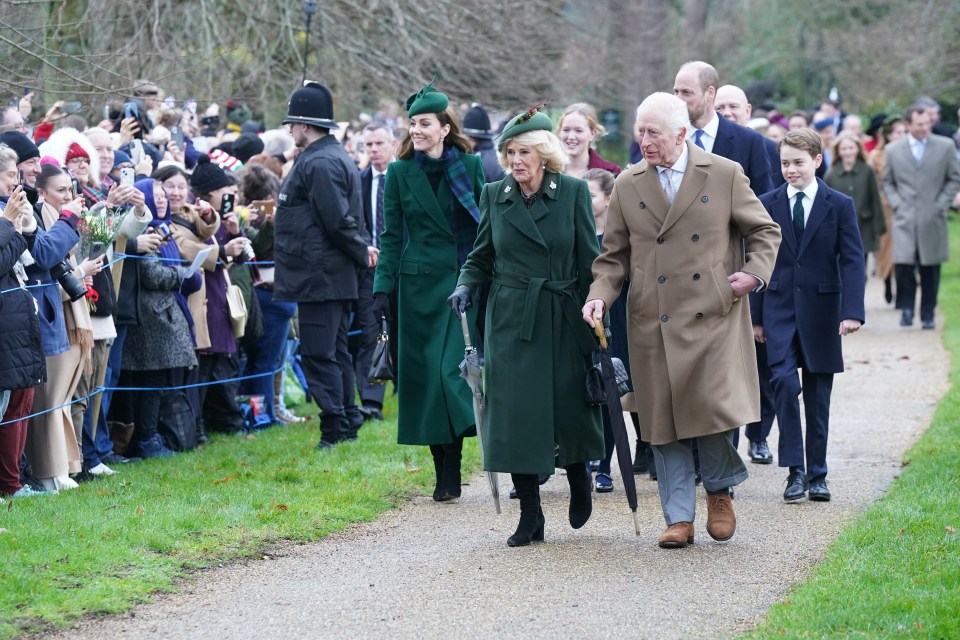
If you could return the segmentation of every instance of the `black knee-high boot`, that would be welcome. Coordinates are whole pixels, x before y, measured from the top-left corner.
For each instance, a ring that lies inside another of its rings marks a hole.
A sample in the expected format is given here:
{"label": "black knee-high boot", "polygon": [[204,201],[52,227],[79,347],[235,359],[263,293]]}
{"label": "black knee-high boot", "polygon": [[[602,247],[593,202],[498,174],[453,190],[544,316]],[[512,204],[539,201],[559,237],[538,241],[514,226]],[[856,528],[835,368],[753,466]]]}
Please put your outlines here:
{"label": "black knee-high boot", "polygon": [[435,469],[436,483],[433,495],[435,501],[442,501],[444,493],[443,475],[444,450],[443,445],[428,445],[432,455]]}
{"label": "black knee-high boot", "polygon": [[565,466],[571,493],[569,509],[569,522],[573,529],[580,529],[589,519],[592,512],[592,489],[591,478],[584,463],[580,462]]}
{"label": "black knee-high boot", "polygon": [[456,437],[451,444],[442,445],[443,449],[443,455],[441,495],[441,501],[446,501],[461,497],[461,468],[463,437]]}
{"label": "black knee-high boot", "polygon": [[544,519],[540,503],[538,477],[534,474],[511,474],[512,480],[517,492],[520,503],[520,520],[515,533],[508,538],[507,544],[512,547],[529,545],[533,541],[544,541]]}

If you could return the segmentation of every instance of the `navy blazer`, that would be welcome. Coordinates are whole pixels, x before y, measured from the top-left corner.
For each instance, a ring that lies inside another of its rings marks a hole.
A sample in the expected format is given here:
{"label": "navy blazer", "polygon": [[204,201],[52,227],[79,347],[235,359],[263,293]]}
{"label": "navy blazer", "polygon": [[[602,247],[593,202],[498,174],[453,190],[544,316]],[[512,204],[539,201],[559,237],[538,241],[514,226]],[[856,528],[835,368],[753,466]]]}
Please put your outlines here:
{"label": "navy blazer", "polygon": [[[373,169],[369,166],[360,173],[363,214],[366,227],[371,233],[371,237],[373,234],[373,213],[371,209],[372,170]],[[371,238],[375,241],[377,239]]]}
{"label": "navy blazer", "polygon": [[754,306],[753,323],[764,327],[769,362],[773,365],[785,358],[794,334],[798,336],[806,370],[813,373],[835,373],[844,371],[839,326],[842,319],[865,320],[864,304],[865,272],[862,247],[853,200],[818,180],[819,189],[799,245],[793,226],[786,185],[762,196],[761,201],[782,232],[782,239],[773,273],[765,291],[759,295],[760,304]]}
{"label": "navy blazer", "polygon": [[773,188],[770,171],[770,163],[764,143],[765,138],[755,131],[735,123],[717,114],[719,121],[717,136],[714,142],[712,153],[739,163],[750,181],[751,188],[758,197]]}
{"label": "navy blazer", "polygon": [[783,177],[779,152],[776,143],[768,138],[763,137],[764,145],[769,160],[772,189],[775,189],[787,183]]}

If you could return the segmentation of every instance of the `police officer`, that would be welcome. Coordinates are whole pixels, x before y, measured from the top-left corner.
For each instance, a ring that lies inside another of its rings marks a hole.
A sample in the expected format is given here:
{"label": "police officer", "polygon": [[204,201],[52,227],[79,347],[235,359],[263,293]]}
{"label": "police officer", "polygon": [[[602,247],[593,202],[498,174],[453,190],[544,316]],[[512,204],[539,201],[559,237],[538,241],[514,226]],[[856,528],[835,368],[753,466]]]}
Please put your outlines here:
{"label": "police officer", "polygon": [[355,439],[363,419],[354,402],[355,383],[352,360],[346,345],[350,304],[357,298],[359,272],[375,266],[378,250],[371,246],[363,221],[359,172],[330,131],[339,127],[333,120],[332,94],[324,85],[310,81],[292,94],[284,124],[288,125],[297,146],[302,149],[281,189],[276,216],[274,299],[298,302],[302,363],[310,392],[321,409],[321,439],[317,448],[328,448],[344,440]]}
{"label": "police officer", "polygon": [[493,182],[503,179],[506,175],[504,170],[500,165],[497,157],[497,153],[492,141],[495,135],[491,127],[491,122],[487,111],[479,104],[474,104],[463,118],[462,133],[470,139],[473,144],[473,150],[475,154],[481,157],[486,178],[486,182]]}

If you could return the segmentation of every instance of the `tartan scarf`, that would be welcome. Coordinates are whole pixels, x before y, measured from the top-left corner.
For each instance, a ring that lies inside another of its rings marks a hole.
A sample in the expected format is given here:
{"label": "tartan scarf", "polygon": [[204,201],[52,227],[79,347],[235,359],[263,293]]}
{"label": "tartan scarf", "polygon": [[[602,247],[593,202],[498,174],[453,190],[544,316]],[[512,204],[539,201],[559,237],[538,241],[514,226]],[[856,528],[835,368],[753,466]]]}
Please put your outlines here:
{"label": "tartan scarf", "polygon": [[414,152],[414,158],[420,168],[426,172],[435,172],[442,168],[446,176],[452,192],[463,207],[478,224],[480,220],[480,213],[474,197],[473,186],[461,158],[461,154],[455,147],[446,147],[440,159],[434,159],[419,151]]}

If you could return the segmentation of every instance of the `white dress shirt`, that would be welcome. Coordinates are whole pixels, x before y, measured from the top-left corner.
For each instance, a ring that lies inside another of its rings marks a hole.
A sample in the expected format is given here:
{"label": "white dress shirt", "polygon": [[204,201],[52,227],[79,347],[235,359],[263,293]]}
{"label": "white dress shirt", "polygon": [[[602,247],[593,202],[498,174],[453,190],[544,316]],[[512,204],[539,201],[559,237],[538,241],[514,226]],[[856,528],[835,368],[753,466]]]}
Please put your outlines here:
{"label": "white dress shirt", "polygon": [[[802,201],[802,205],[804,210],[804,228],[806,228],[812,208],[812,206],[818,191],[818,183],[815,178],[806,188],[802,190],[804,197]],[[787,194],[790,208],[791,216],[796,202],[796,194],[801,191],[792,185],[787,185]]]}
{"label": "white dress shirt", "polygon": [[[702,129],[701,142],[704,148],[708,153],[712,153],[713,148],[717,137],[719,125],[719,116],[713,111],[713,117]],[[697,129],[692,126],[688,130],[686,138],[694,142]]]}

